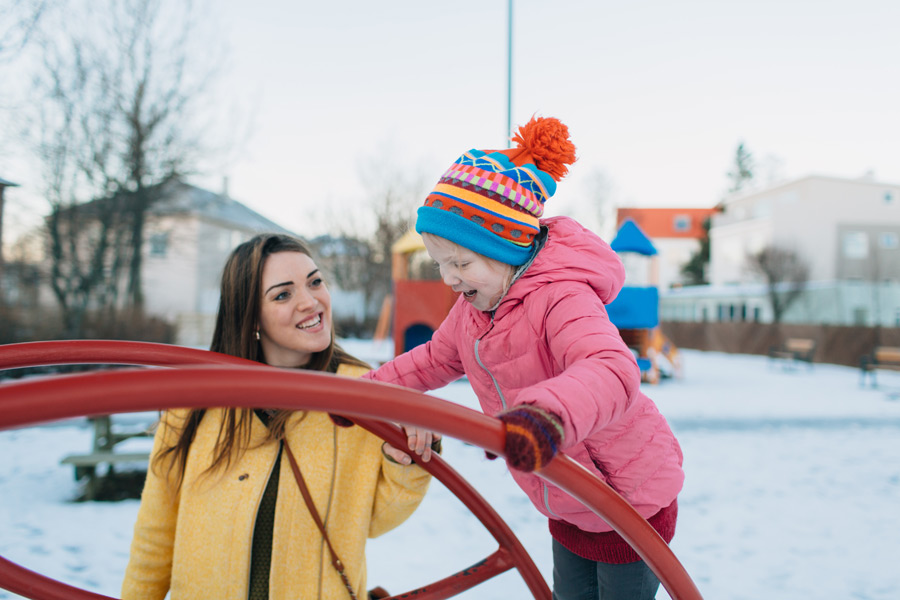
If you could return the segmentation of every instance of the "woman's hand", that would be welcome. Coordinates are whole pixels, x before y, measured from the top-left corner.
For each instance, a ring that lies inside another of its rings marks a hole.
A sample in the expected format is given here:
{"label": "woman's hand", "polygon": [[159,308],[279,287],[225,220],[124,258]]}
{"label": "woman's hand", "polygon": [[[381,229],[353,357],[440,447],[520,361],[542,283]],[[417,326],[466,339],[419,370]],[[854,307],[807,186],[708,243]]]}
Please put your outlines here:
{"label": "woman's hand", "polygon": [[[430,462],[433,452],[439,452],[441,444],[441,434],[417,427],[402,427],[407,436],[408,450],[421,456],[423,462]],[[384,454],[394,461],[400,464],[407,465],[411,463],[411,459],[408,453],[385,442],[382,447]]]}

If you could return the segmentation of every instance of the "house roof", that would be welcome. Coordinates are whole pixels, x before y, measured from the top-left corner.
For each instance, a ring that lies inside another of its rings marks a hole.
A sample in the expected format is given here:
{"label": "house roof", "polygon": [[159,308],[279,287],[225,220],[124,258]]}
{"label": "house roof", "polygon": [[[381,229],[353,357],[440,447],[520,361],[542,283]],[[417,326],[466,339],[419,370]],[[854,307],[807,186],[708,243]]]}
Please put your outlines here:
{"label": "house roof", "polygon": [[718,210],[714,208],[618,208],[617,213],[617,223],[620,227],[627,219],[633,220],[650,239],[667,238],[681,238],[702,239],[706,237],[706,232],[703,227],[704,221]]}
{"label": "house roof", "polygon": [[18,187],[18,184],[12,182],[4,179],[0,176],[0,186]]}
{"label": "house roof", "polygon": [[157,215],[190,214],[251,230],[297,235],[254,211],[245,205],[227,196],[222,195],[191,185],[179,180],[175,180],[166,184],[161,200],[151,205],[149,212]]}
{"label": "house roof", "polygon": [[657,250],[638,225],[632,220],[628,218],[622,225],[610,245],[615,252],[635,252],[647,256],[657,255]]}
{"label": "house roof", "polygon": [[870,172],[861,177],[855,178],[838,177],[830,175],[810,174],[793,179],[780,181],[763,187],[747,188],[730,194],[722,200],[722,205],[728,205],[736,201],[759,195],[766,195],[781,189],[792,188],[810,181],[819,181],[885,188],[893,188],[900,187],[900,183],[896,182],[892,183],[885,181],[876,180],[874,174]]}

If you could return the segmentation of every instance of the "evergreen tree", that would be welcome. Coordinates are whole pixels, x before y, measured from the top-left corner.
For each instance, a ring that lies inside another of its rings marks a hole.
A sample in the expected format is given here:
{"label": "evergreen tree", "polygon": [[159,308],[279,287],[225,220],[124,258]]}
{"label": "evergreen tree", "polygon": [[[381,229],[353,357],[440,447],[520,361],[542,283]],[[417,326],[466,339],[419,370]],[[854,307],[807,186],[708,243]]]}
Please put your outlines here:
{"label": "evergreen tree", "polygon": [[743,189],[754,177],[754,167],[752,155],[745,147],[743,142],[740,142],[736,150],[733,169],[726,174],[731,182],[729,193],[737,192]]}
{"label": "evergreen tree", "polygon": [[704,285],[708,283],[706,275],[708,266],[710,259],[710,247],[709,232],[711,225],[711,218],[706,218],[703,223],[703,228],[705,233],[704,237],[700,239],[700,247],[691,257],[689,261],[683,265],[681,271],[684,281],[688,285]]}

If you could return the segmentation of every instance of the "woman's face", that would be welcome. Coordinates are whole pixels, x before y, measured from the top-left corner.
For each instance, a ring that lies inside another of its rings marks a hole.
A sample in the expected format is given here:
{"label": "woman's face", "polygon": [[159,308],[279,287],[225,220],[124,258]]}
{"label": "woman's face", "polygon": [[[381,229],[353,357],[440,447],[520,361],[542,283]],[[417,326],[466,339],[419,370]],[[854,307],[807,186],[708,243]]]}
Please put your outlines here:
{"label": "woman's face", "polygon": [[307,365],[313,353],[325,350],[331,343],[332,320],[330,296],[324,281],[312,258],[300,252],[286,251],[270,255],[265,261],[262,273],[262,294],[258,328],[261,347],[267,364],[280,367],[295,367]]}
{"label": "woman's face", "polygon": [[481,311],[487,311],[493,308],[507,290],[514,272],[511,266],[478,254],[444,238],[424,232],[422,236],[426,249],[439,268],[443,282],[452,288],[454,292],[461,292],[465,300]]}

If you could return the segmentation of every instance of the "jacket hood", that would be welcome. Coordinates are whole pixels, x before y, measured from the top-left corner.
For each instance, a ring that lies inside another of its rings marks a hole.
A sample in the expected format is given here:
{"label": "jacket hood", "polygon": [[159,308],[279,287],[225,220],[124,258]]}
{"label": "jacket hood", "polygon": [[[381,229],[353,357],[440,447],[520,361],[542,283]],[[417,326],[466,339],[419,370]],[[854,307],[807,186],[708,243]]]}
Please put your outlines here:
{"label": "jacket hood", "polygon": [[526,271],[513,284],[504,300],[519,300],[538,287],[548,283],[571,282],[584,283],[591,287],[604,304],[608,304],[614,300],[624,284],[625,274],[621,260],[606,242],[571,218],[565,217],[554,217],[540,221],[548,230],[546,242]]}

